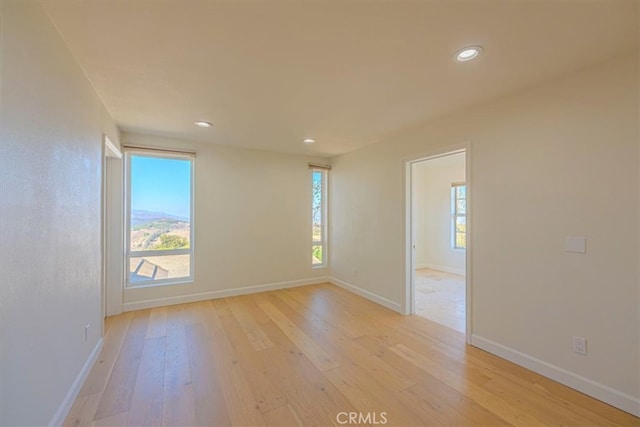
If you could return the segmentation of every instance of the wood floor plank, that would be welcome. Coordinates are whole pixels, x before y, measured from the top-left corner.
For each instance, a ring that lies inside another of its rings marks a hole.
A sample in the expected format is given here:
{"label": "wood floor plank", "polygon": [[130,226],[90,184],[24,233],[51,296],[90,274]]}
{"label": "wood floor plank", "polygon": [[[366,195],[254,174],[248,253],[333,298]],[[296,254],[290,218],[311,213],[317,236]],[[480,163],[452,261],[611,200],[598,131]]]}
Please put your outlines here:
{"label": "wood floor plank", "polygon": [[545,425],[535,418],[500,398],[480,388],[481,387],[463,377],[450,372],[446,369],[407,347],[402,344],[399,344],[389,349],[425,371],[458,391],[509,422],[516,425],[540,426]]}
{"label": "wood floor plank", "polygon": [[433,342],[426,340],[422,337],[409,334],[398,333],[399,346],[405,346],[424,357],[428,357],[430,361],[439,365],[446,366],[449,371],[460,372],[464,372],[467,379],[477,385],[484,384],[492,379],[492,373],[474,365],[471,361],[469,357],[459,358],[451,358],[444,352],[439,350],[437,341]]}
{"label": "wood floor plank", "polygon": [[198,323],[186,326],[186,336],[193,393],[195,420],[197,425],[227,426],[232,425],[226,406],[222,389],[224,385],[220,382],[211,351],[210,338],[202,324]]}
{"label": "wood floor plank", "polygon": [[568,402],[572,405],[581,409],[581,415],[589,417],[600,417],[616,425],[627,426],[640,427],[640,418],[634,416],[588,396],[567,387],[550,379],[541,376],[536,382],[535,386],[551,396],[562,400]]}
{"label": "wood floor plank", "polygon": [[[283,394],[294,412],[303,420],[305,425],[330,425],[335,414],[342,410],[355,410],[349,403],[321,373],[317,366],[310,361],[307,356],[273,321],[261,324],[266,334],[274,344],[274,348],[270,348],[253,354],[254,357],[264,358],[264,363],[260,365],[262,372],[271,384]],[[272,295],[261,294],[258,305],[271,300]]]}
{"label": "wood floor plank", "polygon": [[258,305],[273,321],[300,349],[312,362],[320,371],[331,369],[340,365],[334,362],[326,352],[298,328],[271,303],[262,303]]}
{"label": "wood floor plank", "polygon": [[98,406],[102,397],[102,393],[96,393],[92,395],[79,396],[74,403],[67,418],[64,423],[64,427],[72,427],[87,426],[92,424]]}
{"label": "wood floor plank", "polygon": [[129,410],[136,379],[141,358],[144,347],[149,314],[151,310],[141,310],[133,313],[124,342],[120,351],[113,369],[110,375],[101,400],[95,415],[95,420],[125,412]]}
{"label": "wood floor plank", "polygon": [[305,425],[316,426],[334,425],[336,415],[343,410],[349,412],[357,410],[346,398],[322,373],[282,332],[277,326],[265,324],[266,332],[277,346],[262,352],[278,362],[266,370],[267,375],[280,387],[288,402]]}
{"label": "wood floor plank", "polygon": [[131,426],[156,426],[162,424],[163,387],[164,379],[164,368],[165,336],[146,339],[142,354],[131,402],[127,424]]}
{"label": "wood floor plank", "polygon": [[210,300],[210,303],[214,308],[216,312],[219,316],[230,315],[231,315],[231,313],[227,303],[227,298],[223,298],[219,299],[214,299]]}
{"label": "wood floor plank", "polygon": [[249,311],[256,322],[260,325],[264,323],[272,323],[272,322],[268,315],[263,311],[259,308],[258,303],[263,301],[263,296],[261,292],[256,294],[251,294],[245,295],[238,297],[247,311]]}
{"label": "wood floor plank", "polygon": [[[249,383],[243,371],[243,366],[239,365],[238,357],[234,349],[229,342],[225,333],[224,327],[212,336],[210,341],[211,351],[214,357],[214,363],[221,382],[225,385],[222,389],[228,414],[233,425],[242,426],[257,426],[265,424],[264,420],[260,411],[260,407]],[[227,318],[231,319],[232,315],[228,315]]]}
{"label": "wood floor plank", "polygon": [[197,314],[193,307],[194,307],[193,303],[189,303],[185,304],[178,304],[167,307],[167,321],[173,324],[177,324],[185,326],[197,323]]}
{"label": "wood floor plank", "polygon": [[196,426],[193,391],[187,346],[185,326],[180,321],[172,322],[171,314],[169,314],[166,332],[164,369],[162,426]]}
{"label": "wood floor plank", "polygon": [[330,315],[324,317],[334,325],[348,325],[348,329],[356,331],[352,335],[353,339],[365,335],[372,336],[389,345],[393,345],[398,343],[395,332],[390,329],[389,318],[398,317],[396,313],[384,307],[373,304],[376,307],[367,307],[358,302],[359,297],[333,285],[327,284],[318,285],[318,292],[316,296],[309,287],[295,288],[295,297],[300,301],[302,296],[307,300],[305,304],[310,310],[314,307],[333,307]]}
{"label": "wood floor plank", "polygon": [[364,372],[355,365],[346,365],[322,372],[342,394],[357,408],[358,412],[369,414],[376,414],[377,417],[381,417],[381,413],[385,412],[385,417],[391,425],[424,425],[423,420],[400,402],[394,395],[393,390],[385,389],[375,382]]}
{"label": "wood floor plank", "polygon": [[299,417],[307,425],[330,425],[335,423],[336,414],[341,411],[355,411],[355,407],[350,403],[306,356],[272,321],[261,325],[276,347],[257,353],[273,362],[264,366],[264,372],[286,397],[288,402]]}
{"label": "wood floor plank", "polygon": [[299,304],[285,293],[280,293],[279,298],[285,305],[274,302],[279,310],[291,320],[296,319],[296,324],[300,324],[304,332],[320,344],[339,365],[356,364],[362,369],[373,379],[387,388],[395,390],[401,390],[415,384],[412,380],[378,358],[374,353],[359,345],[353,340],[326,320],[308,312],[305,307]]}
{"label": "wood floor plank", "polygon": [[128,417],[128,412],[124,412],[119,414],[99,419],[90,424],[93,427],[119,427],[126,426],[127,421]]}
{"label": "wood floor plank", "polygon": [[406,363],[405,359],[389,349],[389,347],[372,337],[367,336],[358,338],[357,342],[370,350],[387,363],[404,373],[407,377],[415,379],[418,385],[402,391],[408,398],[420,406],[426,406],[434,409],[439,413],[446,413],[443,418],[461,419],[463,422],[443,423],[447,425],[472,425],[476,424],[490,426],[511,425],[504,420],[438,379],[425,373],[421,368],[411,363]]}
{"label": "wood floor plank", "polygon": [[482,385],[481,388],[489,392],[514,406],[523,407],[527,408],[527,412],[545,424],[550,425],[583,426],[587,425],[596,426],[610,426],[614,424],[605,421],[598,417],[591,417],[585,418],[572,411],[567,411],[565,407],[558,405],[556,401],[543,398],[535,392],[531,392],[530,388],[517,383],[497,377]]}
{"label": "wood floor plank", "polygon": [[363,335],[372,333],[373,329],[368,325],[361,322],[351,316],[347,315],[339,305],[325,304],[318,304],[317,297],[315,300],[313,294],[309,294],[300,289],[294,289],[282,294],[290,297],[306,309],[309,314],[320,316],[333,326],[338,329],[351,338],[356,338]]}
{"label": "wood floor plank", "polygon": [[[541,376],[516,365],[512,364],[505,365],[500,363],[501,359],[482,350],[467,345],[462,349],[451,347],[448,343],[427,339],[429,337],[419,332],[420,338],[400,338],[409,346],[423,355],[428,355],[432,360],[443,363],[449,360],[461,360],[457,365],[459,369],[464,366],[468,373],[475,373],[476,377],[482,375],[482,380],[478,384],[493,384],[493,393],[507,399],[513,396],[524,396],[516,402],[523,407],[526,402],[528,412],[538,413],[541,421],[550,422],[554,421],[569,425],[610,425],[609,421],[595,414],[586,412],[581,408],[556,396],[543,393],[532,386]],[[495,386],[501,384],[507,387],[519,387],[519,393],[504,393]],[[398,335],[405,336],[406,332]]]}
{"label": "wood floor plank", "polygon": [[527,369],[514,364],[501,365],[502,359],[483,350],[472,346],[465,346],[461,348],[451,346],[447,343],[440,341],[433,346],[435,350],[454,360],[459,360],[464,363],[470,363],[486,372],[488,376],[498,375],[507,378],[529,384],[533,384],[541,378],[541,375]]}
{"label": "wood floor plank", "polygon": [[[277,379],[268,374],[276,367],[287,368],[280,364],[277,351],[263,351],[257,352],[235,318],[231,316],[222,316],[221,321],[226,335],[235,352],[239,366],[243,371],[257,401],[258,409],[264,414],[287,404],[287,400]],[[273,345],[264,350],[273,349]]]}
{"label": "wood floor plank", "polygon": [[159,307],[151,309],[148,328],[146,338],[149,339],[149,338],[164,337],[166,334],[166,329],[167,307]]}
{"label": "wood floor plank", "polygon": [[103,392],[106,386],[125,338],[127,332],[133,315],[132,313],[124,313],[121,315],[108,318],[110,326],[108,332],[106,332],[103,343],[103,348],[95,365],[79,393],[79,396],[85,396]]}
{"label": "wood floor plank", "polygon": [[197,321],[200,325],[202,325],[207,336],[211,338],[219,334],[224,333],[222,325],[217,314],[218,311],[227,312],[226,302],[223,300],[212,301],[214,300],[207,300],[193,303],[190,306],[191,310],[195,313]]}
{"label": "wood floor plank", "polygon": [[269,339],[259,325],[253,318],[250,311],[246,310],[243,304],[237,303],[239,304],[231,304],[230,307],[231,311],[247,336],[253,347],[258,351],[273,347],[273,343]]}
{"label": "wood floor plank", "polygon": [[[481,407],[469,408],[464,407],[474,405],[462,395],[452,396],[457,391],[449,392],[449,396],[454,398],[452,400],[442,396],[441,392],[435,393],[433,387],[427,387],[421,383],[399,392],[404,402],[415,410],[421,417],[425,425],[451,425],[470,426],[474,425],[493,426],[510,425],[510,424]],[[446,389],[441,384],[436,385],[438,390]]]}
{"label": "wood floor plank", "polygon": [[271,410],[263,414],[264,419],[267,426],[280,427],[290,427],[297,426],[301,427],[305,425],[295,412],[291,406],[287,404]]}
{"label": "wood floor plank", "polygon": [[339,425],[338,414],[361,414],[370,423],[384,411],[388,425],[410,425],[503,426],[507,425],[640,426],[640,419],[465,343],[463,334],[417,316],[403,316],[330,284],[323,284],[143,310],[108,318],[105,322],[104,348],[67,417],[64,426],[123,426],[127,425],[202,426],[252,425],[311,426]]}

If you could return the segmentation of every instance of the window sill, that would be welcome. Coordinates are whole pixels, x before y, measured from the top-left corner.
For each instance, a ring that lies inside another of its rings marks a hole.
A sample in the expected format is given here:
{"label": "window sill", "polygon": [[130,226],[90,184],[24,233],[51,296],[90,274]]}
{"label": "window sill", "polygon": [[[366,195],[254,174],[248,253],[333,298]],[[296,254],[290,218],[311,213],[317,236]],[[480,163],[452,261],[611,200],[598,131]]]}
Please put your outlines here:
{"label": "window sill", "polygon": [[194,284],[193,278],[190,277],[188,278],[157,282],[144,282],[140,284],[127,284],[125,289],[136,289],[157,287],[164,286],[180,285],[189,284]]}

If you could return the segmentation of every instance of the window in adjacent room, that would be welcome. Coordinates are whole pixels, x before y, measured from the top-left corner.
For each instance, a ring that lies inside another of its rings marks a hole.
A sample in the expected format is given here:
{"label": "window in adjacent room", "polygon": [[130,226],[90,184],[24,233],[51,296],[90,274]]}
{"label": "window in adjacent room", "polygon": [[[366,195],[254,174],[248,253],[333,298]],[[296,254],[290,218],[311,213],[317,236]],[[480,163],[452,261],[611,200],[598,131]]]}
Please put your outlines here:
{"label": "window in adjacent room", "polygon": [[129,150],[126,154],[127,204],[126,226],[127,234],[126,262],[127,274],[126,282],[128,287],[189,282],[193,280],[193,238],[194,234],[193,213],[193,155],[146,150]]}
{"label": "window in adjacent room", "polygon": [[452,245],[454,249],[466,249],[466,187],[465,183],[453,183],[451,187],[452,220]]}
{"label": "window in adjacent room", "polygon": [[312,267],[325,267],[327,263],[327,247],[326,243],[327,223],[327,208],[326,204],[327,184],[327,170],[323,169],[312,169]]}

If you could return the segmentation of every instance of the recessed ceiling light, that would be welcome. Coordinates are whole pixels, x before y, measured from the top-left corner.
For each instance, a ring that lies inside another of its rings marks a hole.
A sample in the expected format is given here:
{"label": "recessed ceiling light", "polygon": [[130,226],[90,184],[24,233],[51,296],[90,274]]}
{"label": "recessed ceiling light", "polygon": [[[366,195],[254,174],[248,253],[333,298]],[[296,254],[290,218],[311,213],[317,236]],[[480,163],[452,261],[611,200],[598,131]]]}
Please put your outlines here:
{"label": "recessed ceiling light", "polygon": [[483,52],[483,48],[479,46],[470,46],[462,49],[456,52],[455,57],[456,61],[461,62],[465,62],[470,61],[476,58]]}
{"label": "recessed ceiling light", "polygon": [[213,126],[212,123],[205,121],[196,121],[195,124],[196,125],[203,128],[209,128]]}
{"label": "recessed ceiling light", "polygon": [[303,143],[306,144],[311,144],[315,143],[315,140],[311,138],[307,138],[303,140]]}

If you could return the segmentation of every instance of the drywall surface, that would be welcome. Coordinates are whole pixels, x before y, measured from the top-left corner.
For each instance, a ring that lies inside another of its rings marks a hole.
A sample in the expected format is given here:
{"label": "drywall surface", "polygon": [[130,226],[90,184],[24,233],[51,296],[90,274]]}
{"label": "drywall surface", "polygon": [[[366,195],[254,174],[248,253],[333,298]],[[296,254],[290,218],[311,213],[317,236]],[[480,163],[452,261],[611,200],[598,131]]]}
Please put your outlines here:
{"label": "drywall surface", "polygon": [[[472,299],[472,333],[530,357],[610,388],[632,400],[640,396],[639,356],[640,314],[638,263],[638,58],[636,54],[614,59],[531,89],[402,131],[380,143],[333,159],[331,212],[332,276],[400,304],[405,293],[404,159],[468,142],[470,146]],[[564,252],[565,236],[586,236],[588,252],[580,254]],[[572,353],[572,335],[588,338],[588,357]]]}
{"label": "drywall surface", "polygon": [[125,289],[125,309],[133,303],[164,298],[166,303],[181,301],[183,296],[200,295],[205,298],[227,295],[219,292],[233,291],[242,288],[302,281],[328,276],[328,268],[311,268],[311,172],[307,164],[313,159],[324,164],[328,161],[302,156],[233,148],[124,133],[123,142],[131,145],[193,150],[197,152],[194,164],[195,171],[194,256],[194,283]]}
{"label": "drywall surface", "polygon": [[[103,132],[109,133],[114,143],[118,142],[117,129],[47,16],[36,2],[4,0],[2,7],[0,158],[0,314],[0,425],[46,425],[52,421],[89,356],[100,341],[102,330],[100,298],[101,292],[100,201],[101,195],[101,144]],[[85,340],[85,325],[90,326]]]}
{"label": "drywall surface", "polygon": [[416,268],[430,268],[463,275],[465,271],[465,249],[453,249],[452,232],[452,210],[451,193],[452,183],[465,183],[465,153],[459,153],[451,155],[423,161],[413,164],[412,188],[413,194],[413,205],[415,256]]}

